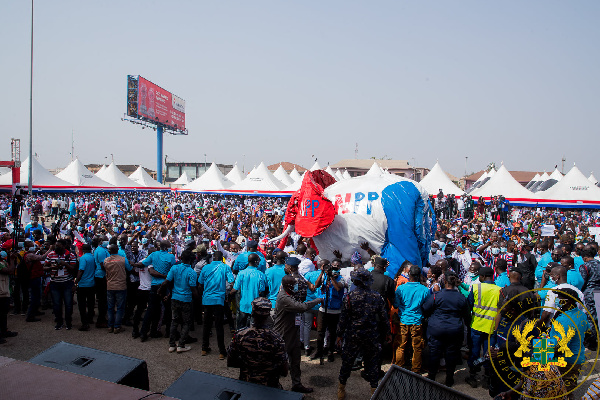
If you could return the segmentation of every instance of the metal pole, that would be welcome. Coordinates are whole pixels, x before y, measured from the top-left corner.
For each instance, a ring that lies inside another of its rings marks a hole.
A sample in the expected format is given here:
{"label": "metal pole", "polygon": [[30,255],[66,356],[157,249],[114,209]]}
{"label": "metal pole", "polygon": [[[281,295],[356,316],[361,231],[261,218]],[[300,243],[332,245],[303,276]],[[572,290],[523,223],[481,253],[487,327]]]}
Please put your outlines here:
{"label": "metal pole", "polygon": [[33,21],[34,13],[34,0],[31,0],[31,46],[30,69],[30,121],[29,144],[29,154],[28,177],[28,191],[31,196],[32,192],[32,166],[33,162],[32,135],[32,91],[33,69],[33,56],[34,24],[33,26],[34,20]]}
{"label": "metal pole", "polygon": [[159,125],[157,127],[157,172],[157,181],[162,184],[163,183],[162,170],[162,165],[163,143],[163,127]]}

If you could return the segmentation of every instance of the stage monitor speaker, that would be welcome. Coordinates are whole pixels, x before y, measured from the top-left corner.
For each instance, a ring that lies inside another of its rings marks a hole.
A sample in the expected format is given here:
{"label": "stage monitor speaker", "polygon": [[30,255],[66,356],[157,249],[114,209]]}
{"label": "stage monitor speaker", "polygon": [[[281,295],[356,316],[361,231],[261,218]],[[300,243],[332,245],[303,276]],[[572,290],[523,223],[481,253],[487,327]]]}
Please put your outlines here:
{"label": "stage monitor speaker", "polygon": [[379,385],[371,400],[395,400],[401,398],[409,398],[412,400],[476,400],[471,397],[441,384],[430,380],[420,375],[392,364],[391,366]]}
{"label": "stage monitor speaker", "polygon": [[199,399],[214,400],[300,400],[304,397],[302,394],[269,387],[202,372],[189,369],[183,374],[168,388],[164,391],[164,395],[183,400],[195,400]]}
{"label": "stage monitor speaker", "polygon": [[106,381],[149,391],[149,385],[147,365],[145,361],[134,358],[63,342],[59,342],[31,359],[30,363],[57,369]]}

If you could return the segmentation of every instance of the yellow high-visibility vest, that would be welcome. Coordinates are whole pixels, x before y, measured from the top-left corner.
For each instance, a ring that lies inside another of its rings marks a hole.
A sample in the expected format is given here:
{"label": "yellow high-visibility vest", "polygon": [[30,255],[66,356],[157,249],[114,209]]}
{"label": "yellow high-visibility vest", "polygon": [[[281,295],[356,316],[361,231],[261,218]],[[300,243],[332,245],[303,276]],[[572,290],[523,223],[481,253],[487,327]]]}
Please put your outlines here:
{"label": "yellow high-visibility vest", "polygon": [[493,283],[478,283],[480,284],[473,285],[474,303],[472,314],[471,328],[484,333],[493,333],[495,326],[495,320],[498,310],[499,295],[501,288]]}

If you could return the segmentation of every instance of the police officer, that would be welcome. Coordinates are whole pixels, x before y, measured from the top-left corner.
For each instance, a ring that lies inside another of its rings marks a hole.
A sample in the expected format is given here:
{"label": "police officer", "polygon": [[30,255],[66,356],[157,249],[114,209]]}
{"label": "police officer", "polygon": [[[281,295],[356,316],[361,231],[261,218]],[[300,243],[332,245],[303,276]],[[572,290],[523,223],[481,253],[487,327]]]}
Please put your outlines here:
{"label": "police officer", "polygon": [[267,326],[270,315],[271,303],[267,298],[260,297],[252,301],[252,323],[251,327],[240,330],[234,336],[228,349],[227,366],[240,369],[239,380],[277,388],[281,388],[279,381],[280,376],[287,376],[288,370],[288,361],[283,338],[275,331]]}
{"label": "police officer", "polygon": [[286,351],[290,362],[292,383],[292,391],[303,393],[309,393],[313,392],[313,388],[308,388],[303,386],[300,379],[301,375],[300,365],[301,357],[300,327],[302,313],[321,303],[322,299],[318,298],[304,303],[296,301],[293,296],[296,279],[290,275],[285,275],[282,279],[281,283],[282,287],[277,296],[274,320],[274,329],[284,338]]}
{"label": "police officer", "polygon": [[337,329],[337,346],[342,348],[342,364],[339,375],[338,400],[344,400],[346,396],[345,387],[357,354],[363,354],[364,370],[364,378],[370,382],[372,395],[378,385],[381,350],[380,334],[384,332],[387,342],[391,340],[389,320],[383,298],[380,294],[370,289],[373,279],[371,273],[362,267],[351,272],[351,279],[357,288],[348,293],[343,300],[339,323]]}

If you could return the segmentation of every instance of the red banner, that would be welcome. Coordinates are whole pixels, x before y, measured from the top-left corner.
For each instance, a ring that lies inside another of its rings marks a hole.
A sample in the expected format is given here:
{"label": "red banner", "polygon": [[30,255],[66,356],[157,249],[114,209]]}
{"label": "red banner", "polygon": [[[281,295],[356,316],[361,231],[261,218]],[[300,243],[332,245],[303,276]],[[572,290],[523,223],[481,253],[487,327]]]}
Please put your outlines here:
{"label": "red banner", "polygon": [[147,119],[161,123],[169,127],[179,130],[185,130],[185,101],[140,76],[138,82],[138,115]]}

